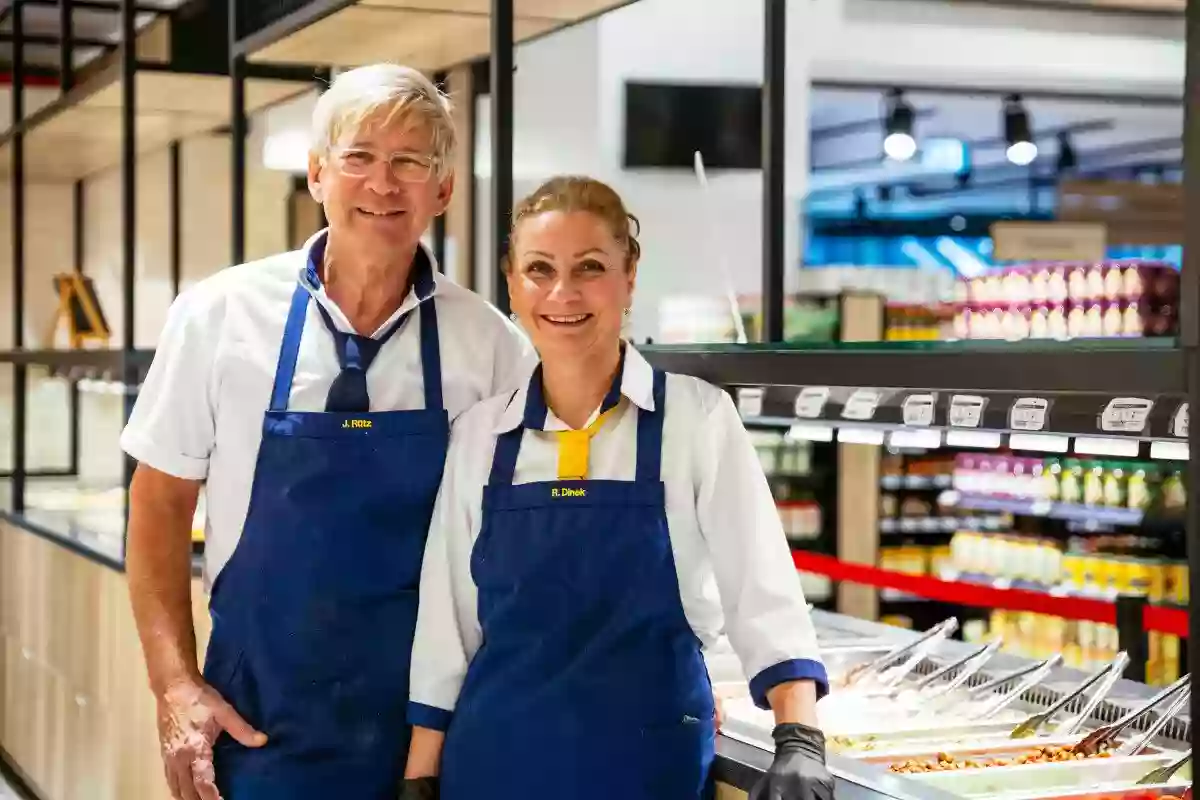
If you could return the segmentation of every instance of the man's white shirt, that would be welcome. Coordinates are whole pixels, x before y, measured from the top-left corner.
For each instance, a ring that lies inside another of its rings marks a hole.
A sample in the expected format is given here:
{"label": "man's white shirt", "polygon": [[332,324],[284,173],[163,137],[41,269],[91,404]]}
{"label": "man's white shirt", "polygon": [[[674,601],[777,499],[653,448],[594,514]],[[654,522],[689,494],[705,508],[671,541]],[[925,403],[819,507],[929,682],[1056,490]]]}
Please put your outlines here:
{"label": "man's white shirt", "polygon": [[[209,586],[234,551],[246,519],[264,415],[268,407],[285,324],[296,285],[306,285],[315,302],[309,302],[288,407],[297,411],[323,411],[329,388],[340,371],[333,340],[315,304],[320,302],[340,331],[354,331],[345,315],[323,292],[301,281],[310,247],[322,231],[300,249],[225,269],[188,289],[173,302],[149,370],[121,440],[121,448],[134,459],[175,477],[206,481],[205,582]],[[527,339],[501,313],[477,295],[435,272],[435,289],[427,301],[437,305],[444,403],[451,421],[481,400],[518,387],[537,359]],[[382,348],[366,376],[372,411],[424,409],[418,310]],[[383,334],[395,319],[421,303],[412,291],[401,306],[372,336]]]}

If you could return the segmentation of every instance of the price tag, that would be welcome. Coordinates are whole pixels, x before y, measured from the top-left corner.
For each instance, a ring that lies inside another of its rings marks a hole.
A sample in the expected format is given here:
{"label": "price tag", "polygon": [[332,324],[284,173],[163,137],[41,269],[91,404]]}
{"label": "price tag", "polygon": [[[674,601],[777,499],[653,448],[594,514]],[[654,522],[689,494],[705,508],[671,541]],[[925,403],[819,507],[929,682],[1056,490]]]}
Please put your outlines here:
{"label": "price tag", "polygon": [[794,408],[795,416],[802,419],[815,419],[820,418],[830,395],[830,387],[805,387],[800,392],[795,401]]}
{"label": "price tag", "polygon": [[951,427],[968,428],[976,428],[980,426],[983,412],[987,404],[987,399],[981,396],[965,395],[952,395],[949,412],[949,423]]}
{"label": "price tag", "polygon": [[761,386],[737,389],[737,403],[739,414],[744,418],[761,416],[765,391]]}
{"label": "price tag", "polygon": [[871,389],[858,389],[847,400],[842,410],[841,416],[845,419],[864,421],[872,419],[878,405],[882,398],[882,394],[879,390]]}
{"label": "price tag", "polygon": [[1010,410],[1010,429],[1020,431],[1037,431],[1044,430],[1049,403],[1045,398],[1020,398],[1015,402]]}
{"label": "price tag", "polygon": [[902,405],[903,421],[906,426],[929,426],[933,424],[937,398],[936,394],[916,394],[907,396]]}
{"label": "price tag", "polygon": [[1121,433],[1140,433],[1144,430],[1148,417],[1153,406],[1153,401],[1141,398],[1117,398],[1110,401],[1102,413],[1100,427],[1102,431]]}
{"label": "price tag", "polygon": [[1172,435],[1183,438],[1188,438],[1189,420],[1189,404],[1184,402],[1177,410],[1173,416],[1171,429]]}

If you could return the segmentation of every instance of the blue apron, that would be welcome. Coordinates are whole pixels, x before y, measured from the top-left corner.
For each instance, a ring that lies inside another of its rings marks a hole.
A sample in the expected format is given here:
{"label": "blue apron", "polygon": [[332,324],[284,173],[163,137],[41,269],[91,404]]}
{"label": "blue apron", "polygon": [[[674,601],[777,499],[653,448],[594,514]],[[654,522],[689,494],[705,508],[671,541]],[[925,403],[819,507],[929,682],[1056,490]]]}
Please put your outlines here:
{"label": "blue apron", "polygon": [[575,800],[693,800],[707,795],[715,741],[713,696],[699,641],[684,616],[669,536],[660,471],[666,374],[654,372],[654,412],[638,411],[636,479],[540,482],[512,485],[524,429],[541,429],[547,413],[538,370],[530,385],[523,424],[498,438],[489,483],[484,489],[481,531],[472,553],[471,570],[476,585],[483,642],[471,663],[445,739],[441,773],[441,800],[560,798]]}
{"label": "blue apron", "polygon": [[269,408],[265,417],[247,518],[236,550],[213,584],[210,606],[213,628],[205,665],[205,679],[270,741],[261,749],[245,749],[223,733],[213,754],[218,785],[224,800],[393,800],[402,777],[410,734],[405,720],[411,648],[417,614],[419,577],[426,537],[448,447],[449,421],[443,406],[438,331],[434,299],[427,299],[418,306],[425,410],[351,413],[288,411],[287,406],[310,294],[298,284],[286,324]]}

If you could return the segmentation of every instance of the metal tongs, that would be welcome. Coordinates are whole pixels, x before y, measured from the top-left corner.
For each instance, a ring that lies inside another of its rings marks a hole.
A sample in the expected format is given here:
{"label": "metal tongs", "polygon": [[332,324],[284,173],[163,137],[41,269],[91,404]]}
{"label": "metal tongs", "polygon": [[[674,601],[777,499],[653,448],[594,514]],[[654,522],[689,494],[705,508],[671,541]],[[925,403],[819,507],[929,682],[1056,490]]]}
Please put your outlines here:
{"label": "metal tongs", "polygon": [[1120,678],[1129,660],[1127,653],[1121,651],[1110,664],[1090,676],[1047,709],[1028,718],[1016,726],[1010,734],[1010,738],[1018,739],[1035,735],[1041,727],[1051,720],[1071,702],[1098,682],[1103,681],[1102,685],[1089,700],[1081,713],[1061,724],[1055,732],[1067,734],[1072,733],[1086,720]]}
{"label": "metal tongs", "polygon": [[1136,782],[1136,785],[1144,785],[1163,784],[1170,780],[1177,772],[1191,760],[1191,751],[1189,750],[1185,755],[1166,765],[1152,770]]}
{"label": "metal tongs", "polygon": [[1165,712],[1161,713],[1155,721],[1141,738],[1127,742],[1117,750],[1117,755],[1135,755],[1142,751],[1153,739],[1186,705],[1190,700],[1190,683],[1179,694]]}
{"label": "metal tongs", "polygon": [[[983,707],[975,716],[979,719],[986,720],[991,718],[1014,702],[1032,688],[1036,686],[1056,667],[1062,662],[1062,654],[1056,654],[1037,665],[1031,670],[1020,670],[1026,678],[1011,689]],[[1005,682],[1019,676],[1006,676]],[[972,697],[978,697],[981,693],[973,693]]]}
{"label": "metal tongs", "polygon": [[[1073,752],[1088,755],[1096,754],[1120,734],[1124,729],[1165,700],[1186,690],[1190,696],[1190,675],[1185,675],[1170,686],[1161,691],[1145,704],[1124,716],[1116,722],[1096,729],[1073,747]],[[1150,729],[1156,733],[1176,711],[1182,708],[1182,702],[1177,699],[1168,710]],[[1148,741],[1149,737],[1144,737],[1138,741],[1136,749],[1140,750]]]}
{"label": "metal tongs", "polygon": [[866,664],[857,666],[849,671],[844,678],[843,685],[848,686],[868,678],[876,677],[890,665],[902,658],[909,657],[903,666],[899,667],[901,671],[898,677],[893,676],[897,681],[909,672],[924,658],[930,649],[957,630],[958,619],[951,617],[928,630],[915,640],[892,650],[880,657]]}
{"label": "metal tongs", "polygon": [[1001,647],[1003,642],[1002,638],[997,638],[975,654],[956,676],[951,681],[921,698],[923,703],[936,699],[943,700],[937,706],[944,707],[946,698],[954,691],[964,684],[984,667]]}

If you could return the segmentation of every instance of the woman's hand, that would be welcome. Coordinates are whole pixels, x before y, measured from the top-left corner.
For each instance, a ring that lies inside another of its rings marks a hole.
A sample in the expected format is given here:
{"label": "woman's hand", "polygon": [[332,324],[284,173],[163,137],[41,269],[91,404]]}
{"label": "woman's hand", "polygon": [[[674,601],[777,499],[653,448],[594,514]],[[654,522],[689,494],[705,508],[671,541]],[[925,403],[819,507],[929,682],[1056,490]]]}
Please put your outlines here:
{"label": "woman's hand", "polygon": [[825,764],[825,745],[823,733],[819,730],[799,723],[777,724],[772,733],[776,747],[774,759],[769,769],[753,788],[749,796],[750,800],[834,800],[834,781]]}

